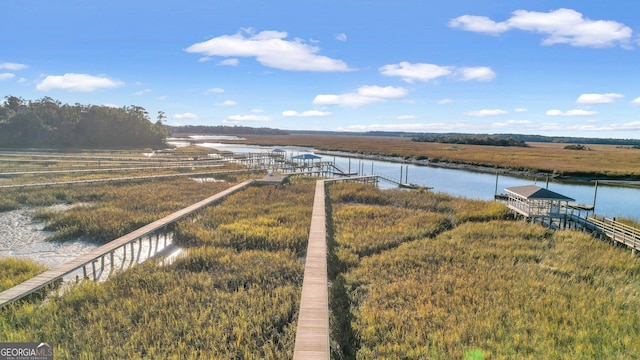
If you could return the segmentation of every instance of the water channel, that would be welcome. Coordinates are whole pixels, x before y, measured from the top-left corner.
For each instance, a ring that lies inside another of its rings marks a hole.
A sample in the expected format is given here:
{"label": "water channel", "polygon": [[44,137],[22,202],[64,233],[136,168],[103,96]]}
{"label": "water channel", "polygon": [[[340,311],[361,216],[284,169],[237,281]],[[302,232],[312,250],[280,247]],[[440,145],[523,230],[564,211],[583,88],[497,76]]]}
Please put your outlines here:
{"label": "water channel", "polygon": [[[396,162],[360,159],[355,155],[351,157],[315,154],[322,157],[319,161],[334,161],[341,168],[346,171],[358,172],[362,175],[368,175],[372,174],[381,175],[399,181],[402,172],[402,183],[406,179],[411,183],[431,187],[437,192],[442,192],[452,195],[475,199],[492,200],[496,191],[496,174],[491,174],[464,170],[396,163]],[[614,186],[598,185],[596,190],[595,183],[563,183],[555,181],[549,181],[547,189],[575,199],[575,203],[593,205],[595,199],[595,213],[601,216],[614,217],[623,217],[637,220],[640,219],[640,188],[633,188]],[[529,179],[512,176],[500,175],[497,179],[497,193],[504,193],[504,188],[516,186],[536,184],[542,187],[547,187],[547,179]],[[225,151],[244,153],[268,152],[273,151],[274,147],[253,146],[249,145],[214,143],[199,143],[199,145]],[[287,157],[294,156],[305,153],[314,153],[314,149],[301,147],[282,146],[277,148],[285,151]],[[381,182],[380,187],[392,187],[392,185]]]}

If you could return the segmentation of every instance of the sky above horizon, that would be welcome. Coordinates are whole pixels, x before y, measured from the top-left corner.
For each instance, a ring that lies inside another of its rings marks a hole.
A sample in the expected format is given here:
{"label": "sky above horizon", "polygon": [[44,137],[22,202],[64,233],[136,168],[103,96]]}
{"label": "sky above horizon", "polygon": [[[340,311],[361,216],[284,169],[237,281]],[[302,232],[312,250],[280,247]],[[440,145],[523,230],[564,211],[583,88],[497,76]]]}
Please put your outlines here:
{"label": "sky above horizon", "polygon": [[168,125],[233,125],[294,130],[506,133],[640,139],[640,1],[501,1],[453,0],[442,2],[423,0],[318,0],[138,1],[24,0],[4,2],[0,33],[0,97],[17,96],[29,101],[48,97],[70,104],[144,107],[154,122],[161,110]]}

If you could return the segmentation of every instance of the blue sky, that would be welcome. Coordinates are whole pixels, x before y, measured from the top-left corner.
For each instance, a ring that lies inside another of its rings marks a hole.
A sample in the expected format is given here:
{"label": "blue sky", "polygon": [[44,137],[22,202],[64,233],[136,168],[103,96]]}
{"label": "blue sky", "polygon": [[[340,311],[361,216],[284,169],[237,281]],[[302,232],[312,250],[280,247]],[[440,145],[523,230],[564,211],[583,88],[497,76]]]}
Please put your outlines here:
{"label": "blue sky", "polygon": [[11,95],[33,100],[48,96],[65,103],[144,107],[155,121],[158,111],[164,111],[167,124],[198,125],[234,125],[312,130],[507,133],[640,139],[640,1],[503,1],[451,0],[444,2],[421,0],[324,0],[130,1],[4,0],[0,25],[0,97]]}

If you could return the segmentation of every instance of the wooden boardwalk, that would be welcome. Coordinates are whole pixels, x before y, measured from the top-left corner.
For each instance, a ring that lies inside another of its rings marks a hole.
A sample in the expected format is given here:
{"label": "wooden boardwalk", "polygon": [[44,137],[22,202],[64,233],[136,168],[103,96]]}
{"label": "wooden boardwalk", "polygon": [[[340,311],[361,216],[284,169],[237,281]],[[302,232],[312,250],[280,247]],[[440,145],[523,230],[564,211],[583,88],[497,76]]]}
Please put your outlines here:
{"label": "wooden boardwalk", "polygon": [[319,180],[316,185],[305,267],[299,314],[293,360],[299,360],[330,359],[329,319],[327,257],[326,226],[325,188],[325,181]]}
{"label": "wooden boardwalk", "polygon": [[0,293],[0,308],[7,304],[18,300],[28,295],[36,292],[64,278],[65,276],[83,268],[88,265],[93,265],[98,260],[107,256],[116,250],[126,246],[131,243],[139,240],[143,237],[148,236],[172,223],[181,219],[213,203],[218,201],[231,194],[252,184],[255,180],[248,180],[230,188],[158,220],[110,242],[98,248],[87,254],[65,263],[53,269],[36,276],[12,288]]}

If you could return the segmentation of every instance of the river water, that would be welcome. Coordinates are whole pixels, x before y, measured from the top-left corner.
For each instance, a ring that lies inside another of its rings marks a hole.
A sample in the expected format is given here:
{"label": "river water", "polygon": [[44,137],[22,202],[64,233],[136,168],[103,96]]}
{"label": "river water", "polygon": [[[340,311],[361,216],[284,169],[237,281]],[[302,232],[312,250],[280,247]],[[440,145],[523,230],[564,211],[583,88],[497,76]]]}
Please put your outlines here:
{"label": "river water", "polygon": [[[319,161],[333,161],[345,171],[358,172],[362,175],[368,175],[372,174],[381,175],[403,183],[408,182],[424,186],[432,187],[434,192],[442,192],[452,195],[475,199],[492,200],[496,191],[496,175],[466,170],[404,164],[386,161],[360,159],[356,156],[351,157],[315,154],[322,157]],[[497,179],[497,193],[504,193],[504,188],[525,185],[535,184],[574,199],[577,204],[595,205],[595,213],[601,216],[640,219],[640,189],[615,186],[598,185],[597,190],[595,183],[579,184],[562,183],[554,181],[547,183],[546,179],[529,179],[512,176],[500,175]],[[216,149],[242,153],[253,152],[268,152],[273,151],[275,147],[267,147],[236,144],[212,143],[200,143],[199,145]],[[278,148],[285,151],[287,157],[308,153],[315,153],[313,148],[283,146]],[[381,187],[390,187],[394,186],[380,182]],[[402,181],[400,177],[402,172]]]}

